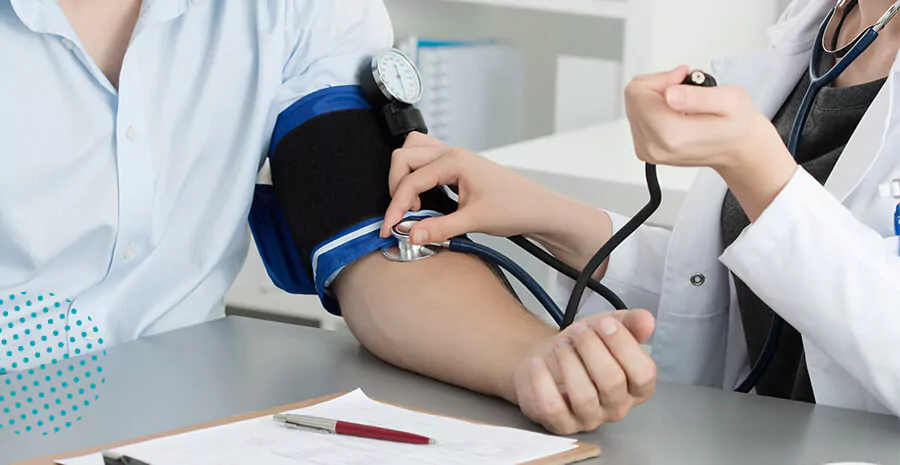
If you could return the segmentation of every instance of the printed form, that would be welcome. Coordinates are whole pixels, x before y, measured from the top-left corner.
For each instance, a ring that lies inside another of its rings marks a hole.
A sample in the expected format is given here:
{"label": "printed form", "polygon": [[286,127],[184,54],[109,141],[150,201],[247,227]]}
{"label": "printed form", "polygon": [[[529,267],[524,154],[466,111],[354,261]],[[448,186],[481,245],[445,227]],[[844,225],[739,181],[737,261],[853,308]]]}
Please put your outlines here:
{"label": "printed form", "polygon": [[[429,437],[435,440],[436,444],[423,446],[287,429],[268,416],[154,440],[121,448],[117,451],[153,465],[296,465],[300,464],[319,465],[343,464],[350,465],[390,464],[403,465],[489,465],[522,463],[554,455],[578,447],[574,440],[503,427],[483,425],[408,410],[374,401],[358,390],[327,402],[287,413],[324,417],[405,431]],[[100,453],[89,456],[58,462],[64,465],[104,465]]]}

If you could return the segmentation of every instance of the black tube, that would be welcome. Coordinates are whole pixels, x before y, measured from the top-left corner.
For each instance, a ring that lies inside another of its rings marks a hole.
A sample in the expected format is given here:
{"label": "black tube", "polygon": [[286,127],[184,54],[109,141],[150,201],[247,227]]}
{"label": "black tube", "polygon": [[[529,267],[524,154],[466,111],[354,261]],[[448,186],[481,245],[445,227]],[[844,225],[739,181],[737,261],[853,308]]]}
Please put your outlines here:
{"label": "black tube", "polygon": [[647,222],[660,206],[662,201],[662,193],[658,180],[656,166],[648,163],[645,169],[646,179],[650,196],[648,204],[634,217],[619,230],[612,237],[594,256],[578,277],[567,305],[562,324],[561,330],[571,326],[577,316],[584,291],[598,268],[606,261],[615,249],[637,230],[640,226]]}
{"label": "black tube", "polygon": [[[507,238],[512,242],[545,264],[573,280],[577,280],[580,273],[579,271],[561,261],[528,239],[522,236],[515,236]],[[620,297],[607,287],[596,280],[589,279],[587,286],[610,303],[617,310],[625,310],[627,307]]]}

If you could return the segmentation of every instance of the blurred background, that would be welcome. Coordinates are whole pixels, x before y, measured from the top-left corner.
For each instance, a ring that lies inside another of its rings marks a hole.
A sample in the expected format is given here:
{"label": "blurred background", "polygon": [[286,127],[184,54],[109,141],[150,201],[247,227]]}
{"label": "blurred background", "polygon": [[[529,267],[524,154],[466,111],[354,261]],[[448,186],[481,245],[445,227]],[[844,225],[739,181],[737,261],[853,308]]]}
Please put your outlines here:
{"label": "blurred background", "polygon": [[[634,75],[668,69],[681,64],[707,69],[713,58],[763,48],[768,44],[765,30],[775,22],[790,0],[384,0],[394,22],[398,46],[415,60],[423,74],[425,93],[420,106],[433,135],[449,143],[474,150],[556,190],[589,203],[625,214],[635,213],[647,200],[642,165],[634,158],[627,123],[623,118],[621,91]],[[343,321],[324,312],[316,297],[288,295],[271,284],[256,250],[251,244],[246,265],[226,299],[229,313],[296,323],[345,331]],[[660,176],[665,202],[651,222],[670,228],[695,173],[686,169],[661,169]],[[475,237],[516,259],[552,292],[555,287],[554,274],[503,239]],[[519,294],[528,307],[543,317],[543,310],[521,288]]]}

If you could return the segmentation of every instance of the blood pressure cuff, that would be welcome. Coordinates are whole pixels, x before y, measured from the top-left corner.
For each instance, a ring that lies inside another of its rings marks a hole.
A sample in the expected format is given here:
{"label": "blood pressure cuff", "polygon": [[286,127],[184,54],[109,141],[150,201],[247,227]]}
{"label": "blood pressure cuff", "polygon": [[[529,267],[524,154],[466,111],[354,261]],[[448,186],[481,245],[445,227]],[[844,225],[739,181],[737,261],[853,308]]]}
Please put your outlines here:
{"label": "blood pressure cuff", "polygon": [[[368,254],[394,244],[396,240],[379,238],[383,216],[391,200],[388,183],[393,148],[375,111],[366,101],[358,86],[342,86],[321,90],[298,101],[279,116],[269,154],[273,186],[257,185],[250,217],[250,224],[259,250],[270,277],[279,288],[294,294],[317,294],[328,311],[339,316],[341,308],[327,289],[345,266]],[[407,216],[414,219],[436,216],[453,212],[457,205],[438,189],[422,195],[422,209]]]}

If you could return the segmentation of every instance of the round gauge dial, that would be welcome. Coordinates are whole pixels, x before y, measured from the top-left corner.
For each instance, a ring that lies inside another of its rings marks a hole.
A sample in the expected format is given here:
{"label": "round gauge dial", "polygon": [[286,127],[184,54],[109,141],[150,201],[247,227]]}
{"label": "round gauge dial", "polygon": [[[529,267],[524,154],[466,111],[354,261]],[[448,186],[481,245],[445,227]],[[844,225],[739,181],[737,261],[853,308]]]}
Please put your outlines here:
{"label": "round gauge dial", "polygon": [[412,105],[416,104],[421,99],[423,91],[421,76],[416,66],[408,57],[398,50],[392,49],[377,55],[373,60],[373,71],[383,93],[390,99]]}

